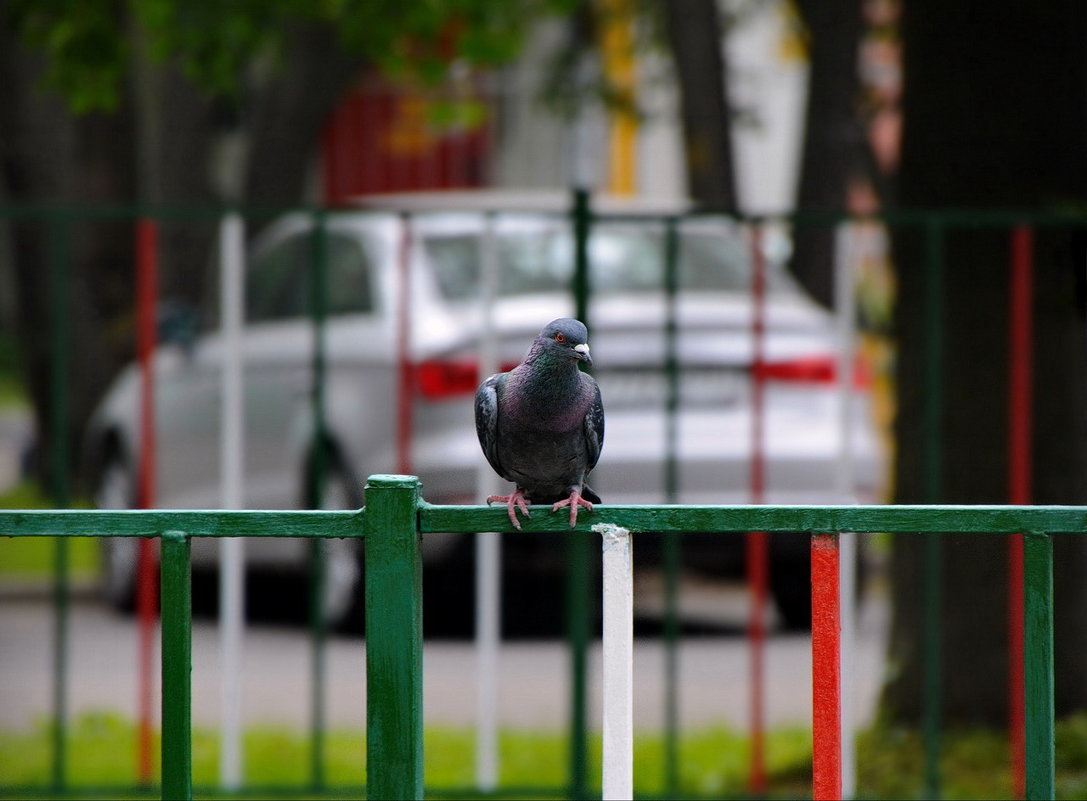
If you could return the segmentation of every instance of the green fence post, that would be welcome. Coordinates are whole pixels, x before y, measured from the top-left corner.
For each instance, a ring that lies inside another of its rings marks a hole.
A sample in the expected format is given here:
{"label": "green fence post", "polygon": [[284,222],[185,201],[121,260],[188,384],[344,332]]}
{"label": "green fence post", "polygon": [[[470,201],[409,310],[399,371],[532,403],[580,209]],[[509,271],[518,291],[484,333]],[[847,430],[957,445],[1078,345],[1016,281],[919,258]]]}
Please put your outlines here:
{"label": "green fence post", "polygon": [[367,481],[364,519],[367,692],[367,798],[419,799],[423,797],[422,638],[422,576],[418,514],[420,485],[416,476],[374,475]]}
{"label": "green fence post", "polygon": [[1055,797],[1054,681],[1053,642],[1053,587],[1052,540],[1047,534],[1027,534],[1024,538],[1024,571],[1025,677],[1026,799],[1051,799]]}
{"label": "green fence post", "polygon": [[[315,213],[311,244],[312,260],[309,287],[309,305],[314,335],[311,363],[312,376],[311,393],[313,436],[308,466],[307,491],[309,504],[314,508],[323,508],[327,474],[325,399],[328,235],[326,213],[319,208]],[[315,537],[309,544],[310,578],[309,618],[311,654],[310,784],[315,791],[324,787],[326,707],[325,703],[327,622],[324,608],[327,580],[326,540]]]}
{"label": "green fence post", "polygon": [[[69,412],[70,311],[69,307],[70,221],[68,216],[60,212],[50,215],[49,225],[50,333],[51,357],[49,422],[51,491],[54,507],[65,508],[70,504],[68,436]],[[69,542],[67,537],[58,537],[54,543],[54,585],[52,771],[53,788],[59,792],[66,785],[68,654],[70,582],[69,571]]]}
{"label": "green fence post", "polygon": [[[926,260],[925,264],[926,376],[924,420],[925,452],[925,503],[938,504],[942,498],[943,444],[942,440],[943,408],[944,288],[943,229],[938,219],[932,219],[926,229]],[[922,716],[925,759],[925,786],[927,798],[937,799],[941,796],[942,706],[943,630],[942,619],[943,593],[943,563],[941,534],[927,532],[924,536],[924,643]]]}
{"label": "green fence post", "polygon": [[172,531],[162,534],[160,560],[161,625],[162,737],[161,743],[162,799],[192,799],[191,718],[191,614],[190,539],[185,533]]}

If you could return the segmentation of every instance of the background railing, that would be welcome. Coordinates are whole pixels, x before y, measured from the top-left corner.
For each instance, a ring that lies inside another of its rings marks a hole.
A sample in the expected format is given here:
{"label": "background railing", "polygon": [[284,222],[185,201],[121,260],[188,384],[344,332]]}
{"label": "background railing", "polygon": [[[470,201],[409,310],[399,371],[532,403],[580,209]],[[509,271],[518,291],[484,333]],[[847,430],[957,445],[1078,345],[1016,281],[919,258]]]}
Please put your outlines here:
{"label": "background railing", "polygon": [[[366,489],[366,505],[361,511],[0,511],[0,536],[127,536],[161,539],[162,665],[162,798],[191,798],[191,604],[190,537],[365,537],[366,562],[367,795],[373,798],[421,798],[423,794],[422,601],[421,536],[436,532],[511,531],[505,509],[472,506],[436,506],[423,502],[419,480],[410,476],[371,476]],[[1025,534],[1025,683],[1027,735],[1027,798],[1053,798],[1054,788],[1053,615],[1051,533],[1087,533],[1087,507],[993,506],[602,506],[578,519],[576,534],[586,534],[605,522],[634,533],[680,534],[693,532],[804,531],[813,534],[813,765],[815,798],[833,798],[841,795],[840,755],[841,751],[837,592],[826,591],[838,579],[837,532],[955,533],[971,532],[995,535]],[[567,518],[542,509],[524,524],[527,531],[565,532]]]}
{"label": "background railing", "polygon": [[[53,504],[60,507],[70,503],[68,441],[62,434],[68,421],[72,343],[65,312],[70,273],[79,263],[72,238],[83,227],[138,221],[136,257],[141,273],[154,274],[155,249],[149,233],[158,225],[217,226],[223,219],[222,251],[242,250],[240,229],[229,238],[225,231],[245,224],[257,226],[291,210],[312,214],[315,229],[321,231],[336,211],[319,208],[208,206],[85,206],[57,204],[0,205],[0,221],[35,226],[48,232],[48,265],[51,278],[50,352],[53,356],[51,384],[54,394],[49,416]],[[1028,309],[1033,231],[1056,227],[1078,227],[1087,220],[1082,210],[1049,211],[1026,209],[916,209],[859,218],[835,212],[737,218],[754,233],[776,224],[791,229],[841,226],[853,222],[878,222],[889,230],[910,229],[925,239],[918,265],[924,271],[926,290],[923,313],[927,357],[923,386],[917,387],[924,397],[924,484],[921,499],[935,504],[941,501],[942,433],[945,331],[944,254],[950,237],[958,231],[975,229],[1008,230],[1009,259],[1016,274],[1027,276],[1012,294],[1017,309]],[[922,601],[925,611],[925,685],[923,695],[928,793],[938,795],[941,716],[940,675],[942,633],[940,576],[943,569],[938,537],[930,537],[926,547]],[[649,215],[600,213],[582,192],[569,207],[578,246],[571,289],[580,318],[589,307],[592,281],[585,244],[597,223],[648,222],[664,226],[665,293],[675,293],[676,226],[706,213]],[[574,657],[571,708],[571,795],[579,795],[587,776],[584,676],[586,627],[580,624],[570,631]],[[327,313],[323,300],[325,250],[320,236],[315,238],[312,317],[315,331],[313,361],[313,430],[323,429],[322,375],[324,359],[322,331]],[[66,540],[58,541],[55,584],[57,604],[55,689],[57,720],[64,720],[67,584]],[[323,787],[322,618],[313,614],[314,687],[311,772],[313,787]],[[668,704],[674,709],[678,538],[665,538],[666,638],[670,675]],[[580,609],[588,592],[584,539],[570,539],[570,597]],[[676,715],[670,714],[666,730],[668,788],[676,790]],[[676,456],[670,447],[663,458],[662,501],[675,496]],[[65,786],[64,723],[58,724],[53,764],[55,786]],[[1019,351],[1029,355],[1033,335],[1029,319],[1021,325],[1012,314],[1008,319]],[[1030,403],[1012,403],[1008,429],[1029,432]],[[1029,443],[1012,454],[1013,469],[1020,473],[1030,466]],[[319,548],[313,550],[314,598],[319,598],[323,567]],[[410,431],[410,404],[398,403],[397,429]],[[1030,370],[1016,370],[1012,359],[1012,386],[1030,388]],[[150,303],[141,303],[142,330],[153,329],[154,314]],[[321,485],[322,449],[312,461],[312,486]],[[1022,560],[1011,559],[1010,592],[1017,594],[1021,585],[1016,573]],[[673,399],[677,385],[674,368],[668,382]],[[406,225],[425,207],[402,214]],[[1030,499],[1012,492],[1008,502],[1025,503]],[[667,351],[674,356],[675,330],[673,326]],[[410,464],[396,464],[396,471],[411,472]],[[754,795],[762,792],[754,777],[750,786]],[[1010,709],[1022,709],[1020,699],[1011,700]],[[1012,633],[1010,651],[1016,652],[1017,635]],[[140,346],[144,362],[149,363],[149,351]],[[153,465],[155,459],[148,455],[140,461]],[[237,239],[236,248],[226,246],[229,239]],[[488,210],[495,215],[516,210]],[[1014,663],[1013,674],[1023,669]]]}

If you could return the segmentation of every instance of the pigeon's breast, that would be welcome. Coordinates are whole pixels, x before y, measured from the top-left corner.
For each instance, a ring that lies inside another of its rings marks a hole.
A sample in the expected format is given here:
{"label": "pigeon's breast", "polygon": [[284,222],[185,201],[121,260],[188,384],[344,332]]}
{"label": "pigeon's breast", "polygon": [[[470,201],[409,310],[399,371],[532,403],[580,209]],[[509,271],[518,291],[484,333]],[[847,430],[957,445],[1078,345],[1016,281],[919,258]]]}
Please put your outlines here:
{"label": "pigeon's breast", "polygon": [[546,380],[533,380],[515,381],[507,386],[500,403],[500,418],[506,422],[508,431],[524,430],[553,434],[581,431],[592,401],[580,391],[579,373],[575,373],[576,378],[572,385],[568,381],[550,377]]}

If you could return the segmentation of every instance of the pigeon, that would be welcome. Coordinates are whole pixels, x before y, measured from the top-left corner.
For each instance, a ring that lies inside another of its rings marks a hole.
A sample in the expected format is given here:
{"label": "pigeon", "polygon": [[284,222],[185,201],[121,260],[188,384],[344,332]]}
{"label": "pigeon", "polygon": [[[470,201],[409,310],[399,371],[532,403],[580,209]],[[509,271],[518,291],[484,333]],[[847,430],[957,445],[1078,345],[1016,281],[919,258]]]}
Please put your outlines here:
{"label": "pigeon", "polygon": [[586,327],[578,319],[560,318],[548,323],[536,338],[522,363],[508,372],[494,374],[481,383],[475,397],[475,419],[478,438],[488,462],[501,477],[515,484],[515,491],[507,496],[488,496],[487,503],[505,503],[513,528],[522,529],[517,513],[530,518],[529,503],[553,504],[552,513],[568,506],[570,528],[575,527],[579,506],[591,512],[594,504],[602,501],[584,481],[599,459],[604,437],[604,414],[600,390],[593,378],[579,369],[579,364],[592,365]]}

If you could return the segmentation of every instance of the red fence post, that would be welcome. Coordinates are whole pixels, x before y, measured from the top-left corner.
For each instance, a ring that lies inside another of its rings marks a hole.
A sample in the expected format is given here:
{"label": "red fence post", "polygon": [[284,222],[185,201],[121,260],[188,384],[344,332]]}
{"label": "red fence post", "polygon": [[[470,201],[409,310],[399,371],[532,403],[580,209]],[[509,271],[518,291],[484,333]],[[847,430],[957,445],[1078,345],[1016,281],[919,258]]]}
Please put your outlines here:
{"label": "red fence post", "polygon": [[[154,220],[144,218],[137,221],[136,234],[136,284],[137,354],[140,371],[139,419],[140,441],[137,470],[137,508],[153,509],[155,501],[155,432],[153,359],[156,345],[157,257],[158,245],[158,226]],[[139,540],[136,595],[138,635],[137,680],[139,729],[137,743],[137,768],[140,785],[151,784],[153,767],[151,719],[153,704],[153,687],[154,629],[157,616],[157,563],[154,539]]]}
{"label": "red fence post", "polygon": [[[746,573],[750,591],[750,611],[748,631],[750,654],[751,686],[750,706],[751,758],[749,769],[749,791],[756,796],[765,795],[767,787],[765,763],[765,684],[764,680],[765,626],[769,573],[768,536],[766,532],[748,532],[745,544]],[[751,360],[751,386],[752,392],[750,494],[752,503],[763,503],[765,494],[765,456],[764,449],[765,413],[765,383],[766,377],[764,348],[765,326],[765,263],[763,254],[761,225],[755,223],[751,231],[752,277]]]}
{"label": "red fence post", "polygon": [[812,606],[813,770],[813,799],[817,801],[842,798],[841,752],[840,613],[838,538],[836,534],[817,534],[812,536],[811,553]]}

